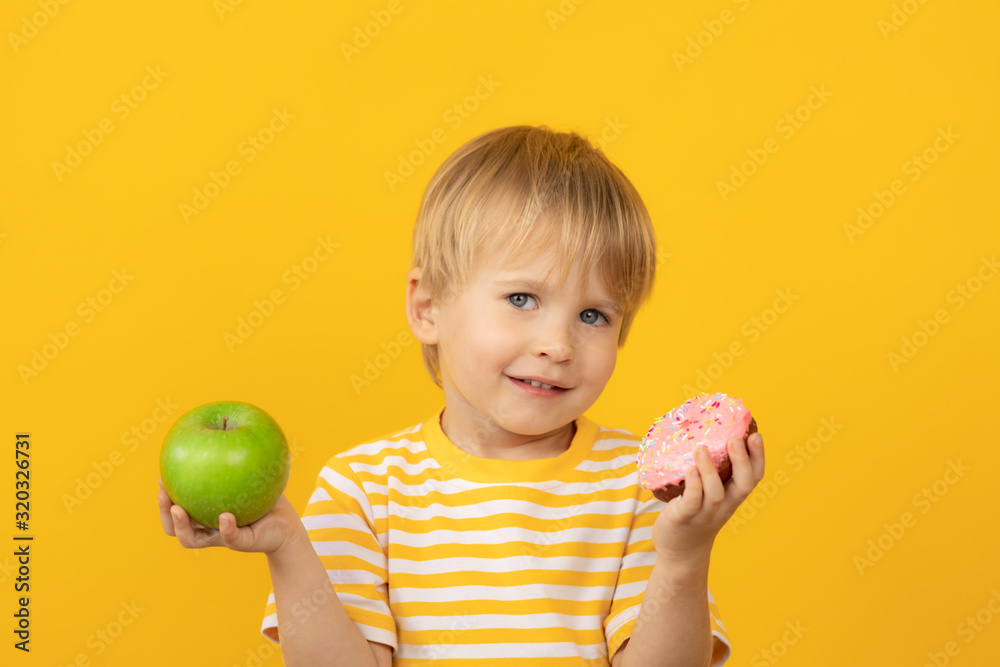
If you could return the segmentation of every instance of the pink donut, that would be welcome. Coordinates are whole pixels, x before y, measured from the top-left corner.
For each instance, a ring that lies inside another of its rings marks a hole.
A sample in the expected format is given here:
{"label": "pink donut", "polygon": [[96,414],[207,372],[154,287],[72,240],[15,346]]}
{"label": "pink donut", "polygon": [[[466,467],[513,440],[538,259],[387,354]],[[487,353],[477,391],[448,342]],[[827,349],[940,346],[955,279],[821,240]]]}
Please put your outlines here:
{"label": "pink donut", "polygon": [[656,419],[641,443],[637,462],[639,482],[642,488],[651,490],[657,498],[667,501],[683,493],[685,470],[694,464],[693,455],[697,447],[706,446],[723,482],[731,477],[732,468],[727,451],[727,442],[734,437],[744,438],[757,430],[756,423],[741,400],[721,393],[695,396],[661,417]]}

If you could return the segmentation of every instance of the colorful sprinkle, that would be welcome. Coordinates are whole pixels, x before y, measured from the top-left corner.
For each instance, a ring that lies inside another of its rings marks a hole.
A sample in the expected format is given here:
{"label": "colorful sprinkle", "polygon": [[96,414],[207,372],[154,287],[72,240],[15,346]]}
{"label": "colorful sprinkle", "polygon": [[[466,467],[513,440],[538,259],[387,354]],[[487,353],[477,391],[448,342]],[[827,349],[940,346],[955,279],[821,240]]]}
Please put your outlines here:
{"label": "colorful sprinkle", "polygon": [[726,454],[726,444],[730,438],[745,436],[751,417],[749,411],[740,400],[721,393],[693,397],[673,410],[655,419],[645,437],[641,439],[639,456],[637,462],[643,488],[654,489],[680,482],[684,477],[684,463],[693,461],[692,454],[698,446],[707,446],[717,466]]}

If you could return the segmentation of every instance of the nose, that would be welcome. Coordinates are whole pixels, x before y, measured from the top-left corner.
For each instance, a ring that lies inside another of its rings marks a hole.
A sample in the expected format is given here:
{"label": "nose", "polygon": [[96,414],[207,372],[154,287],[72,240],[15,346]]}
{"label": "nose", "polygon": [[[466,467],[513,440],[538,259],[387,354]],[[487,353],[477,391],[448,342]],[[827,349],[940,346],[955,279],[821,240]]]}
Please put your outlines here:
{"label": "nose", "polygon": [[550,321],[541,324],[534,341],[534,352],[536,356],[547,357],[553,362],[558,363],[573,360],[575,348],[571,327],[562,322]]}

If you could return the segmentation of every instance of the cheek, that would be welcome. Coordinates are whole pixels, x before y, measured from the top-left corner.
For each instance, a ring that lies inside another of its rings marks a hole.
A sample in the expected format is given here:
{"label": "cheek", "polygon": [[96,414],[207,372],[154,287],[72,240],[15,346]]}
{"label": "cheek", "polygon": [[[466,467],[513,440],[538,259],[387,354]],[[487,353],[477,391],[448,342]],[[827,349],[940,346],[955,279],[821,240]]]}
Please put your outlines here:
{"label": "cheek", "polygon": [[480,320],[472,324],[471,330],[479,346],[488,350],[493,349],[509,348],[518,344],[523,333],[523,324],[516,318],[501,310],[500,312],[490,312],[488,316],[484,315]]}
{"label": "cheek", "polygon": [[495,363],[505,363],[504,358],[517,348],[517,340],[511,329],[493,319],[485,317],[478,318],[470,317],[464,319],[444,343],[449,344],[453,350],[460,350],[463,361],[469,366],[479,366]]}
{"label": "cheek", "polygon": [[614,343],[607,341],[603,344],[594,348],[590,353],[591,367],[590,373],[593,378],[598,379],[602,379],[606,382],[610,377],[616,365],[617,359],[617,347],[616,339]]}
{"label": "cheek", "polygon": [[519,356],[522,347],[514,336],[509,331],[505,331],[498,327],[485,327],[480,333],[476,341],[475,353],[480,364],[487,364],[499,367],[505,367],[511,363],[513,357]]}
{"label": "cheek", "polygon": [[602,372],[604,376],[606,381],[610,378],[616,365],[617,358],[617,354],[609,354],[605,360]]}

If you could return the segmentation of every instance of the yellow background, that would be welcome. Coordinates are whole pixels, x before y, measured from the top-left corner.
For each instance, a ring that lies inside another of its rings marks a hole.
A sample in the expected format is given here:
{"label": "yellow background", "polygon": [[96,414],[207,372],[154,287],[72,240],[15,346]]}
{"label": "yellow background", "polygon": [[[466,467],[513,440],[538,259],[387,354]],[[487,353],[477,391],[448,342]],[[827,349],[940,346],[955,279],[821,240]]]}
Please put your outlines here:
{"label": "yellow background", "polygon": [[[444,156],[480,132],[510,124],[544,124],[599,139],[643,195],[655,222],[662,258],[654,299],[641,311],[611,384],[589,414],[598,422],[643,433],[653,418],[680,403],[701,372],[714,375],[709,388],[745,398],[764,432],[769,472],[740,523],[721,530],[709,580],[732,640],[734,665],[922,665],[953,641],[949,665],[993,665],[1000,652],[1000,622],[986,606],[1000,582],[1000,543],[995,534],[1000,284],[984,263],[1000,250],[996,185],[1000,6],[989,2],[714,0],[687,3],[531,1],[484,3],[403,0],[367,44],[358,36],[389,2],[287,3],[140,3],[15,1],[0,6],[0,304],[4,317],[0,364],[0,519],[0,660],[3,664],[224,665],[281,664],[258,631],[269,584],[264,556],[185,550],[162,534],[155,507],[159,445],[168,425],[187,409],[211,400],[244,400],[266,408],[298,449],[286,494],[301,510],[324,460],[339,449],[425,419],[442,401],[412,343],[392,359],[378,356],[406,329],[403,301],[411,228],[423,187]],[[13,649],[14,434],[31,432],[32,636],[30,657]],[[233,159],[241,171],[188,222],[180,210]],[[898,179],[906,190],[861,234],[849,239],[848,226]],[[285,300],[238,346],[224,340],[275,289]],[[393,190],[384,178],[435,132],[445,140]],[[769,140],[779,148],[727,197],[718,186]],[[240,144],[267,127],[276,108],[294,116],[250,162]],[[53,168],[104,121],[114,127],[70,172]],[[111,645],[96,638],[122,614],[124,604],[140,610]],[[89,497],[67,507],[79,484],[111,465]],[[906,163],[926,150],[935,161],[912,182]],[[327,261],[308,264],[320,237],[339,246]],[[921,344],[905,363],[890,363],[906,337]],[[285,273],[307,264],[316,270],[295,289]],[[23,374],[46,345],[51,357],[37,375]],[[369,386],[352,384],[376,360],[383,366]],[[130,450],[122,435],[145,426],[149,436]],[[907,512],[914,518],[898,538],[887,531]],[[936,155],[934,139],[951,128],[952,142]],[[857,564],[873,547],[888,546],[868,567]],[[802,120],[791,136],[780,120],[797,112]],[[979,612],[981,627],[971,635],[959,625]],[[958,308],[957,285],[979,289]],[[773,311],[779,291],[793,295],[792,305]],[[123,118],[121,96],[143,99]],[[157,400],[178,406],[158,423]],[[86,299],[109,299],[100,312],[89,312]],[[79,331],[54,348],[68,324]],[[113,271],[133,276],[122,289]],[[957,479],[948,462],[968,468]]]}

